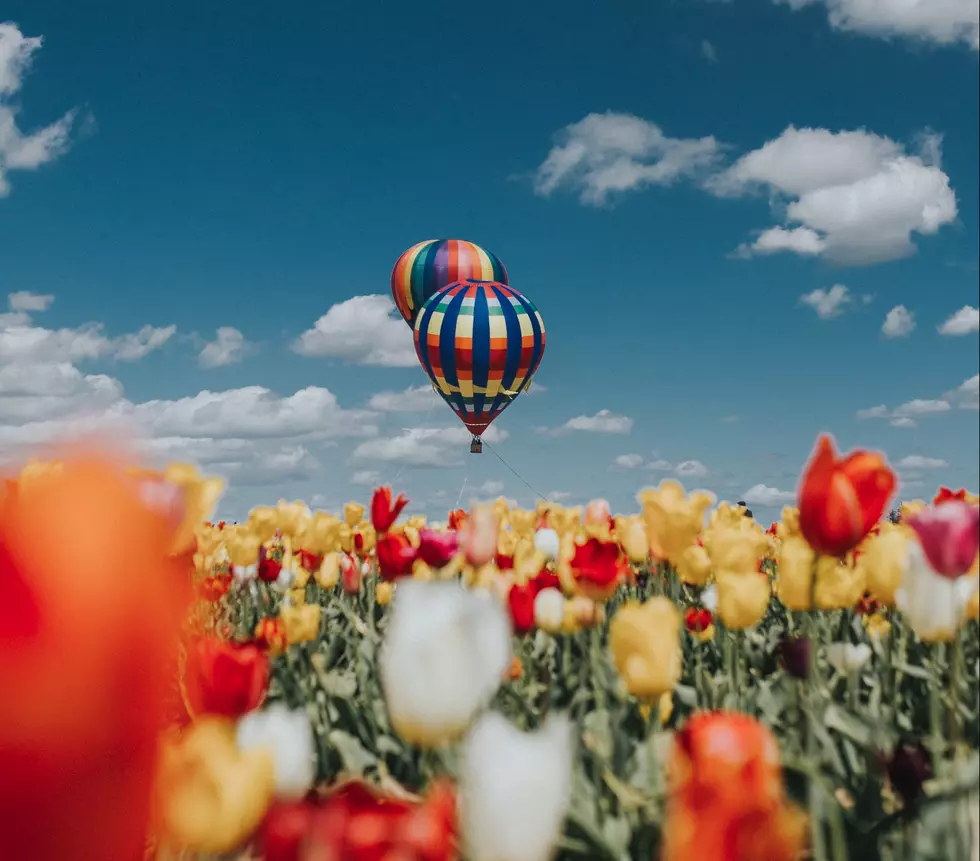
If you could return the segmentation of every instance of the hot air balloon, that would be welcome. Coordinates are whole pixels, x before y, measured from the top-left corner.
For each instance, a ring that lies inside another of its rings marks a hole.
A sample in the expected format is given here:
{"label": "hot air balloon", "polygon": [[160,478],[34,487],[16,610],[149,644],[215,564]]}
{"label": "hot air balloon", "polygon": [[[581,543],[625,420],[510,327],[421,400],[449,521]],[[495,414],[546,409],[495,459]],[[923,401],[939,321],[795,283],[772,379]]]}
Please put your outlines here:
{"label": "hot air balloon", "polygon": [[400,256],[393,269],[391,279],[392,294],[399,312],[410,326],[414,326],[419,309],[433,294],[452,282],[469,279],[492,281],[507,285],[508,275],[502,263],[495,255],[475,244],[464,240],[450,239],[421,241]]}
{"label": "hot air balloon", "polygon": [[481,435],[496,417],[523,391],[527,390],[544,354],[546,336],[542,318],[536,307],[516,290],[502,283],[491,281],[461,280],[448,285],[429,298],[421,308],[415,323],[415,346],[420,363],[435,388],[473,435],[471,453],[482,452]]}

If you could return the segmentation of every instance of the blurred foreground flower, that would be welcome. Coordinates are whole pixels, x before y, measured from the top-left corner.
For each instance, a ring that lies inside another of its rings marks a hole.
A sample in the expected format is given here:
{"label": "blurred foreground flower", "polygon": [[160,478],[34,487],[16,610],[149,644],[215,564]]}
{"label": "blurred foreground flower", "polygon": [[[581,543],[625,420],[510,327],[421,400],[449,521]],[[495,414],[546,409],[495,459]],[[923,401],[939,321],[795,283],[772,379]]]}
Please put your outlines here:
{"label": "blurred foreground flower", "polygon": [[782,780],[777,742],[769,730],[755,719],[740,713],[703,713],[692,716],[677,735],[669,764],[670,791],[664,828],[664,847],[662,861],[749,861],[795,861],[805,844],[805,817],[786,798]]}
{"label": "blurred foreground flower", "polygon": [[919,638],[925,642],[950,642],[954,640],[966,617],[968,604],[980,585],[974,578],[962,577],[952,580],[935,572],[929,564],[919,541],[908,541],[908,565],[901,587],[895,592],[896,605]]}
{"label": "blurred foreground flower", "polygon": [[191,648],[188,658],[184,682],[191,715],[208,714],[236,718],[258,707],[264,698],[269,679],[269,658],[256,644],[237,645],[217,638],[199,639]]}
{"label": "blurred foreground flower", "polygon": [[840,557],[858,545],[880,519],[896,487],[896,477],[879,454],[857,450],[841,459],[837,456],[832,438],[827,435],[821,435],[802,479],[799,504],[799,524],[804,537],[816,553]]}
{"label": "blurred foreground flower", "polygon": [[980,508],[958,500],[952,500],[944,504],[924,509],[908,520],[907,524],[917,535],[925,557],[933,571],[946,578],[955,579],[969,572],[973,566],[980,548]]}
{"label": "blurred foreground flower", "polygon": [[278,798],[288,800],[301,798],[313,785],[315,777],[316,755],[314,748],[314,740],[309,718],[304,709],[291,711],[279,702],[261,711],[248,714],[239,721],[236,732],[237,746],[242,752],[265,749],[271,754],[274,765],[275,791]]}
{"label": "blurred foreground flower", "polygon": [[499,714],[490,711],[479,719],[468,735],[464,746],[461,779],[461,828],[468,858],[472,861],[548,861],[559,838],[571,796],[574,749],[571,723],[563,716],[550,717],[538,732],[523,733]]}
{"label": "blurred foreground flower", "polygon": [[131,861],[142,853],[147,828],[158,733],[165,721],[171,667],[189,582],[167,553],[173,548],[175,521],[148,507],[122,465],[99,453],[77,452],[64,459],[58,471],[6,493],[0,529],[0,772],[0,836],[4,858],[38,861],[64,861],[95,857],[102,861]]}
{"label": "blurred foreground flower", "polygon": [[677,609],[669,599],[661,596],[652,598],[644,604],[628,603],[617,611],[610,622],[609,635],[609,647],[613,662],[630,693],[639,698],[652,700],[672,690],[680,679],[682,668],[682,654],[680,638],[680,619]]}
{"label": "blurred foreground flower", "polygon": [[379,661],[382,686],[392,726],[405,741],[421,746],[433,746],[461,735],[468,727],[480,709],[487,705],[499,687],[511,660],[511,625],[506,611],[490,595],[464,590],[457,582],[426,582],[402,580],[395,593]]}

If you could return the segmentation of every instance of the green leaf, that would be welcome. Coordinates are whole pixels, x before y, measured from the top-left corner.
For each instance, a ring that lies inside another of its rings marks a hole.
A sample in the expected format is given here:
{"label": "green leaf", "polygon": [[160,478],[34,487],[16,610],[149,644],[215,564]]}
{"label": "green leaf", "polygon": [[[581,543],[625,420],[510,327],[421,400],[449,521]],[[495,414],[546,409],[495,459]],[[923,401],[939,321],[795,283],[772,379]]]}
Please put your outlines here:
{"label": "green leaf", "polygon": [[832,730],[849,739],[860,747],[865,749],[874,747],[874,730],[858,717],[834,704],[829,704],[824,713],[824,724],[828,730]]}
{"label": "green leaf", "polygon": [[355,775],[363,775],[367,769],[376,763],[376,757],[366,749],[356,737],[342,730],[335,729],[328,732],[328,740],[339,755],[345,771]]}
{"label": "green leaf", "polygon": [[318,675],[318,680],[322,688],[329,696],[345,699],[353,697],[357,690],[357,682],[351,673],[332,670]]}

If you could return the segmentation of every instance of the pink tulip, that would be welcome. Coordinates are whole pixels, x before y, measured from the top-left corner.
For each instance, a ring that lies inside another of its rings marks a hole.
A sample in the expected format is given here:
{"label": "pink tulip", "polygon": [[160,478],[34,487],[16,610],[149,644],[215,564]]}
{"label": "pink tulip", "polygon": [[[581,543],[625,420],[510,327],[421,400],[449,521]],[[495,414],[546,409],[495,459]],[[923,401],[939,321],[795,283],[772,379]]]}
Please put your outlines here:
{"label": "pink tulip", "polygon": [[475,567],[479,567],[491,561],[496,555],[499,527],[497,516],[491,506],[477,506],[471,513],[460,537],[460,542],[468,563]]}
{"label": "pink tulip", "polygon": [[962,501],[951,501],[925,508],[906,522],[916,532],[925,557],[930,566],[937,574],[950,579],[955,579],[965,574],[971,569],[980,548],[980,508]]}
{"label": "pink tulip", "polygon": [[609,503],[603,499],[593,499],[586,507],[584,513],[584,523],[588,525],[599,525],[608,524],[610,516],[610,510]]}
{"label": "pink tulip", "polygon": [[443,568],[455,555],[458,548],[458,538],[456,533],[450,532],[443,533],[433,530],[423,530],[420,534],[420,543],[417,554],[426,564],[433,568]]}

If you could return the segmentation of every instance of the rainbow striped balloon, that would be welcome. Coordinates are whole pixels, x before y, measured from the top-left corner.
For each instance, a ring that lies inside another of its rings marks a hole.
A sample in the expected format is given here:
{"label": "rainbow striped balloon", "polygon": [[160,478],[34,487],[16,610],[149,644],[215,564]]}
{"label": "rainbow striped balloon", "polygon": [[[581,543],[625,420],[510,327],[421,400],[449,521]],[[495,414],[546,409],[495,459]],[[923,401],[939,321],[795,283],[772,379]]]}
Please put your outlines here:
{"label": "rainbow striped balloon", "polygon": [[403,253],[396,262],[391,278],[392,295],[400,313],[409,325],[413,327],[420,308],[433,294],[450,283],[470,279],[508,284],[508,275],[501,261],[492,253],[471,242],[454,239],[423,241]]}
{"label": "rainbow striped balloon", "polygon": [[546,339],[542,317],[536,307],[513,288],[499,282],[464,280],[448,285],[428,299],[418,315],[415,325],[415,346],[420,363],[438,392],[472,433],[478,436],[528,386],[543,357]]}

